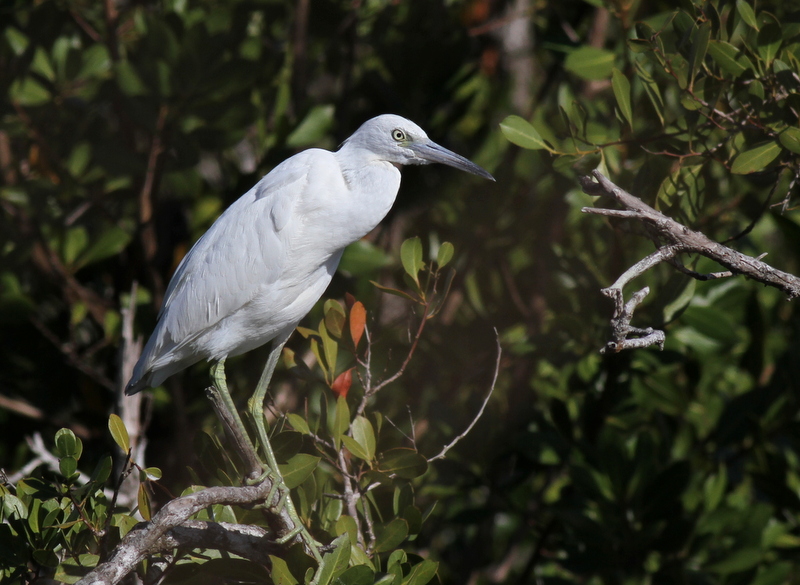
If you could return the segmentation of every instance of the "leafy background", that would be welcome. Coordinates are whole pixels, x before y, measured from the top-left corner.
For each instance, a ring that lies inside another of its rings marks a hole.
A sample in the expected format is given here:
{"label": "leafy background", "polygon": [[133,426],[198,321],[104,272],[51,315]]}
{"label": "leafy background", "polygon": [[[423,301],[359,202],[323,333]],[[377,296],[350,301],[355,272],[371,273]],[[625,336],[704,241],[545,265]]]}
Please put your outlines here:
{"label": "leafy background", "polygon": [[[799,273],[800,216],[794,209],[800,138],[800,18],[790,3],[617,1],[475,0],[174,1],[121,3],[74,0],[14,1],[0,7],[0,84],[1,247],[0,466],[18,470],[31,456],[23,439],[38,429],[47,437],[67,426],[83,439],[82,461],[90,470],[113,446],[105,425],[118,391],[122,310],[134,299],[137,332],[149,333],[172,268],[221,211],[279,161],[310,145],[334,148],[365,119],[387,111],[416,120],[433,138],[494,172],[494,185],[438,167],[406,169],[396,208],[373,235],[350,249],[326,297],[356,296],[367,307],[376,361],[390,365],[407,350],[411,307],[377,291],[368,280],[401,287],[400,241],[418,235],[427,251],[454,242],[456,275],[447,304],[427,328],[405,375],[377,397],[374,407],[401,429],[383,431],[381,449],[409,445],[430,457],[469,424],[492,378],[496,327],[504,350],[499,379],[487,412],[469,436],[413,483],[417,504],[433,512],[404,550],[436,561],[441,582],[671,582],[780,583],[798,580],[800,455],[797,309],[777,292],[737,278],[697,283],[665,266],[642,278],[653,292],[638,316],[641,325],[666,326],[667,348],[600,357],[611,305],[598,291],[653,248],[629,227],[580,214],[593,201],[578,189],[577,176],[595,168],[682,223],[792,273]],[[162,468],[167,489],[178,494],[190,481],[194,438],[215,425],[202,392],[208,373],[199,365],[153,392],[147,463]],[[282,407],[302,412],[304,398],[329,391],[284,369],[280,373]],[[239,388],[255,381],[266,354],[257,351],[228,364]],[[295,335],[289,347],[308,356],[308,340]],[[685,262],[703,273],[717,268],[690,257]],[[323,315],[320,307],[307,321],[313,328]]]}

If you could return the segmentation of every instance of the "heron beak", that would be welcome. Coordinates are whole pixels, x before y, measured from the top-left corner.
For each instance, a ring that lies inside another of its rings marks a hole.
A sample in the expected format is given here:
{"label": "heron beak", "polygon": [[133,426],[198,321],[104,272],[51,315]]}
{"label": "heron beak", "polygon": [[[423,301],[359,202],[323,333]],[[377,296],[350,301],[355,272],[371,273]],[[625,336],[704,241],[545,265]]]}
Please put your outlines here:
{"label": "heron beak", "polygon": [[480,176],[495,182],[494,177],[484,169],[467,159],[431,141],[422,143],[414,143],[408,144],[407,148],[414,151],[420,159],[424,160],[423,164],[432,163],[439,163],[447,165],[466,172]]}

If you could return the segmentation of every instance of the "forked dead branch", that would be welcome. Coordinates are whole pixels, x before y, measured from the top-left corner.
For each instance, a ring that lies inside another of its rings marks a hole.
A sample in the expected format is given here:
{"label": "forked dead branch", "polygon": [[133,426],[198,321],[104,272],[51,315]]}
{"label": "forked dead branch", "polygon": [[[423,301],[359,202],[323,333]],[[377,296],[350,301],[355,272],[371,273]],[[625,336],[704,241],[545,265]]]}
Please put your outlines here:
{"label": "forked dead branch", "polygon": [[[583,207],[582,212],[638,221],[643,227],[645,233],[656,245],[657,250],[628,269],[610,286],[600,291],[614,301],[614,313],[611,320],[612,336],[601,351],[615,353],[625,349],[640,348],[656,345],[662,348],[665,338],[664,331],[648,328],[634,328],[630,324],[634,311],[650,291],[645,287],[633,294],[626,303],[622,290],[629,282],[662,262],[667,261],[686,274],[698,280],[711,280],[739,274],[780,290],[791,300],[800,296],[800,278],[772,267],[762,261],[763,255],[756,258],[748,256],[712,240],[701,233],[692,230],[654,209],[638,198],[617,186],[598,171],[594,171],[592,176],[586,176],[581,179],[582,189],[589,195],[606,197],[614,200],[622,209]],[[687,253],[702,255],[718,263],[727,270],[723,272],[704,274],[689,270],[675,260],[678,255]]]}

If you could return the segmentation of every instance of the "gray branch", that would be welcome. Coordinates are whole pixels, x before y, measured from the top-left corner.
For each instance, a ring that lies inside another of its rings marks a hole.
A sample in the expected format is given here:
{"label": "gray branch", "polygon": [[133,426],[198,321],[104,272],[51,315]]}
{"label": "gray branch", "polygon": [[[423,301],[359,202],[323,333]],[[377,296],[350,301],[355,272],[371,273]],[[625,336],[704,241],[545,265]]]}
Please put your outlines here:
{"label": "gray branch", "polygon": [[666,216],[617,186],[598,171],[593,171],[593,177],[582,177],[581,182],[584,192],[590,195],[607,197],[617,202],[623,209],[611,209],[583,207],[582,212],[613,217],[638,220],[643,226],[647,235],[657,246],[657,250],[628,269],[609,287],[601,291],[613,300],[615,308],[612,320],[612,338],[601,351],[606,352],[618,352],[624,349],[647,347],[656,345],[663,349],[664,332],[652,328],[642,329],[631,327],[630,322],[636,307],[650,291],[647,287],[639,291],[626,303],[623,296],[623,286],[665,260],[675,264],[675,259],[679,254],[694,253],[707,257],[728,270],[724,272],[703,274],[678,266],[681,271],[698,280],[712,280],[738,274],[783,291],[789,300],[800,296],[800,278],[772,267],[760,260],[764,255],[754,258],[722,245]]}
{"label": "gray branch", "polygon": [[219,548],[210,542],[217,540],[217,544],[233,543],[246,549],[245,542],[251,543],[253,538],[258,538],[264,551],[273,550],[276,544],[269,539],[266,531],[260,536],[251,532],[245,541],[243,536],[251,527],[233,525],[235,529],[221,524],[216,527],[203,527],[207,532],[201,533],[198,523],[188,520],[191,516],[214,504],[248,506],[265,500],[270,494],[272,484],[268,480],[253,486],[231,487],[210,487],[198,492],[177,498],[169,502],[148,522],[140,523],[124,537],[107,561],[102,563],[79,581],[78,585],[109,585],[117,583],[135,568],[137,564],[148,556],[165,550],[170,542],[200,542],[203,548]]}

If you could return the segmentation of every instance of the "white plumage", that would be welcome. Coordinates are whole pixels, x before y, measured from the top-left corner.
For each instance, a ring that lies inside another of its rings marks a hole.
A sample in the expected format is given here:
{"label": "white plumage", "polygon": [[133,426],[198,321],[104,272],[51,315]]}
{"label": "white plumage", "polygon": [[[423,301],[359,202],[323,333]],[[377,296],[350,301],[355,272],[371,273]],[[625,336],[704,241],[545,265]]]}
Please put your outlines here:
{"label": "white plumage", "polygon": [[431,142],[421,127],[397,115],[382,115],[365,122],[335,153],[315,148],[299,153],[277,166],[223,213],[183,259],[168,286],[156,328],[145,347],[125,391],[130,394],[162,383],[166,378],[203,359],[214,361],[241,354],[274,340],[273,347],[285,342],[301,319],[311,310],[330,282],[345,247],[369,233],[388,214],[400,186],[399,165],[439,162],[492,179],[491,175],[473,163]]}

